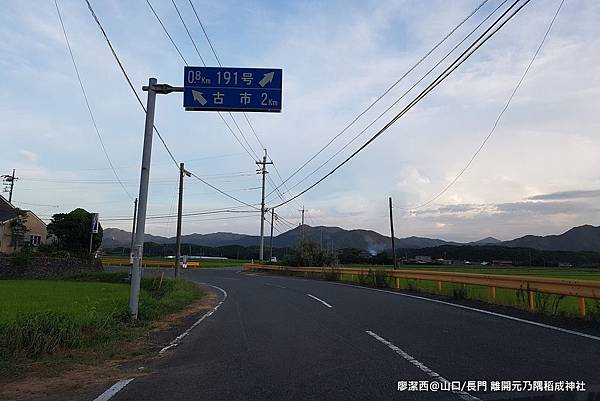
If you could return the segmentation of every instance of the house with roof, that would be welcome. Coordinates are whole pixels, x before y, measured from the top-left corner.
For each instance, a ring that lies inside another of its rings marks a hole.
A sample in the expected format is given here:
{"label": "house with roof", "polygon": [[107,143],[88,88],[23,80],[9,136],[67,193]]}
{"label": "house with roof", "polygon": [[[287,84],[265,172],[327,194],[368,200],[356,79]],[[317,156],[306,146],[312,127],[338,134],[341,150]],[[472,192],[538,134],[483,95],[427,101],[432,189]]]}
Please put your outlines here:
{"label": "house with roof", "polygon": [[47,242],[47,226],[39,217],[29,210],[22,210],[15,207],[0,195],[0,254],[10,254],[19,250],[22,245],[16,247],[13,240],[13,228],[11,224],[19,217],[19,213],[22,213],[22,217],[27,231],[24,236],[23,243],[27,243],[33,246],[38,246]]}

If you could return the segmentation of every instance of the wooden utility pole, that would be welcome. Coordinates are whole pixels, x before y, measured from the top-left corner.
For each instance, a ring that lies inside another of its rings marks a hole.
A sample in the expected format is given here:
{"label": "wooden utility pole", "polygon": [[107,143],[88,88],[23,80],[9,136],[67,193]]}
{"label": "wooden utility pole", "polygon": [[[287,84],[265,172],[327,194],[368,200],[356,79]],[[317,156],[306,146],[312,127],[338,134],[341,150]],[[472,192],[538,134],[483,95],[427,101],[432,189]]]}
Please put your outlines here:
{"label": "wooden utility pole", "polygon": [[270,162],[267,162],[267,151],[268,150],[264,149],[264,155],[261,162],[260,160],[255,163],[260,166],[259,170],[257,172],[258,174],[262,174],[262,185],[261,208],[261,215],[260,238],[260,249],[259,258],[261,262],[264,261],[264,216],[266,211],[265,206],[265,178],[267,173],[266,165],[274,163]]}
{"label": "wooden utility pole", "polygon": [[185,170],[184,163],[180,163],[179,180],[179,191],[178,206],[177,225],[176,248],[175,265],[174,274],[175,278],[179,278],[180,274],[181,246],[181,240],[182,218],[183,192],[184,175],[190,177],[192,174]]}
{"label": "wooden utility pole", "polygon": [[305,209],[303,205],[303,208],[300,210],[302,214],[301,223],[301,234],[302,242],[304,242],[304,223]]}
{"label": "wooden utility pole", "polygon": [[273,256],[273,237],[274,221],[275,217],[274,208],[272,208],[271,211],[271,219],[270,238],[270,246],[269,261],[271,261]]}
{"label": "wooden utility pole", "polygon": [[394,227],[393,222],[392,199],[393,198],[389,197],[389,211],[390,221],[391,239],[392,251],[393,263],[394,269],[397,269],[397,265],[396,250],[395,246]]}
{"label": "wooden utility pole", "polygon": [[7,184],[10,183],[9,190],[8,188],[9,195],[8,202],[12,204],[12,199],[14,186],[15,180],[19,180],[18,179],[15,175],[15,169],[13,169],[12,174],[13,175],[7,175],[9,174],[3,175],[1,176]]}

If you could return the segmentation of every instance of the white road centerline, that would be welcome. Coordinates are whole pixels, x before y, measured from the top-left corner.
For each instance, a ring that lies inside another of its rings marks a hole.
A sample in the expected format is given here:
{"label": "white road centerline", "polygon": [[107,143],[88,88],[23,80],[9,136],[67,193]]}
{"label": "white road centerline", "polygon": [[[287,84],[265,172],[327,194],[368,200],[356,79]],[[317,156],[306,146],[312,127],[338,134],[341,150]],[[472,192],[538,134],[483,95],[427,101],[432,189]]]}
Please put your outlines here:
{"label": "white road centerline", "polygon": [[211,316],[223,303],[227,297],[227,292],[223,289],[219,287],[205,283],[200,283],[211,287],[219,290],[223,293],[224,297],[215,307],[206,313],[201,317],[190,327],[188,329],[178,336],[166,346],[162,348],[159,352],[160,355],[172,348],[178,346],[180,341],[185,337],[198,325],[205,319]]}
{"label": "white road centerline", "polygon": [[332,305],[315,296],[310,294],[305,294],[308,296],[316,300],[326,306],[330,308],[332,308]]}
{"label": "white road centerline", "polygon": [[110,399],[127,385],[132,381],[135,380],[133,378],[119,381],[112,386],[99,396],[98,397],[93,400],[95,401],[107,401]]}
{"label": "white road centerline", "polygon": [[[413,365],[417,367],[422,371],[432,378],[440,382],[450,386],[450,382],[446,379],[419,361],[414,358],[410,355],[392,343],[373,332],[368,330],[366,333],[387,346],[406,360]],[[466,392],[460,390],[456,391],[450,390],[456,394],[462,399],[466,401],[480,401],[480,399]]]}

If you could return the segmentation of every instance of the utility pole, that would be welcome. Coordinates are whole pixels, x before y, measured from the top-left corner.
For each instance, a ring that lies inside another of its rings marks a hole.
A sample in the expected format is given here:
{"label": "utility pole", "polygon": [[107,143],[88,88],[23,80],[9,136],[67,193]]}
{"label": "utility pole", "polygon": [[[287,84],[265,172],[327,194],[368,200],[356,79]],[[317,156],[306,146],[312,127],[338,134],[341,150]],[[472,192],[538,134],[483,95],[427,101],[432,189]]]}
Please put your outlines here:
{"label": "utility pole", "polygon": [[393,224],[392,199],[393,198],[389,197],[389,211],[390,221],[391,237],[392,251],[393,263],[394,269],[397,269],[396,250],[395,245],[394,228]]}
{"label": "utility pole", "polygon": [[272,208],[271,211],[271,221],[270,240],[270,250],[269,261],[271,261],[273,256],[273,235],[274,221],[275,217],[274,208]]}
{"label": "utility pole", "polygon": [[15,169],[13,169],[12,174],[13,175],[2,175],[2,177],[6,183],[10,183],[10,187],[8,188],[9,196],[8,202],[12,204],[12,200],[14,185],[15,180],[17,180],[20,178],[15,177]]}
{"label": "utility pole", "polygon": [[145,127],[139,193],[138,200],[139,198],[136,228],[134,243],[134,253],[130,289],[129,310],[134,320],[138,318],[138,314],[139,298],[142,260],[143,254],[143,244],[145,229],[145,223],[147,207],[149,179],[154,122],[156,96],[157,92],[153,86],[157,84],[157,78],[150,78],[148,87],[142,88],[148,91],[147,101]]}
{"label": "utility pole", "polygon": [[130,250],[130,254],[131,264],[133,261],[133,248],[135,236],[136,226],[137,206],[138,201],[137,197],[134,201],[133,219],[132,228],[131,239]]}
{"label": "utility pole", "polygon": [[130,253],[130,265],[129,278],[131,279],[133,263],[133,259],[134,255],[133,250],[135,236],[136,226],[137,206],[138,200],[139,199],[135,198],[134,203],[133,217],[132,230],[131,236]]}
{"label": "utility pole", "polygon": [[259,258],[262,263],[264,260],[264,215],[266,211],[265,208],[265,178],[267,173],[266,166],[268,164],[274,164],[271,162],[267,162],[267,151],[268,150],[264,149],[264,155],[261,161],[257,161],[256,164],[261,166],[257,172],[257,174],[262,174],[262,185],[261,208],[261,216],[260,239],[260,251]]}
{"label": "utility pole", "polygon": [[302,214],[301,223],[301,234],[302,242],[304,242],[304,223],[305,209],[303,205],[303,208],[300,210]]}
{"label": "utility pole", "polygon": [[179,193],[178,206],[177,225],[176,248],[175,266],[174,273],[175,278],[179,278],[180,272],[181,248],[181,236],[182,216],[183,194],[183,187],[184,177],[186,174],[189,178],[191,175],[184,167],[184,163],[180,163],[179,176]]}

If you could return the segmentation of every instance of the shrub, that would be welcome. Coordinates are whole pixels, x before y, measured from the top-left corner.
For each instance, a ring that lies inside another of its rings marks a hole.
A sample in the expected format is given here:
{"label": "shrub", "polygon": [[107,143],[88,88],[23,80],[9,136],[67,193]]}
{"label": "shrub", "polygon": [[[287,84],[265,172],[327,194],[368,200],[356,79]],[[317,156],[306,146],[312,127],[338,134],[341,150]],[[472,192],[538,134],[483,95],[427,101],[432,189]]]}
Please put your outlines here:
{"label": "shrub", "polygon": [[337,259],[334,254],[321,249],[317,243],[312,241],[301,241],[295,249],[288,255],[284,258],[284,263],[291,266],[296,266],[305,267],[316,266],[320,267],[327,266],[333,266],[337,265]]}
{"label": "shrub", "polygon": [[[163,279],[162,284],[159,277],[142,277],[141,285],[138,321],[132,321],[126,304],[120,304],[108,313],[93,313],[83,316],[53,311],[24,313],[16,316],[13,320],[0,321],[0,375],[12,369],[12,365],[24,358],[34,359],[44,354],[48,354],[61,349],[73,349],[110,343],[109,342],[126,336],[128,326],[143,326],[147,322],[180,309],[191,302],[199,296],[199,291],[192,283],[181,280]],[[120,283],[127,278],[127,273],[84,273],[68,277],[69,280]]]}
{"label": "shrub", "polygon": [[31,265],[31,255],[28,248],[24,248],[23,250],[15,254],[12,259],[12,263],[13,267],[18,268],[25,268]]}
{"label": "shrub", "polygon": [[341,277],[341,274],[333,267],[329,269],[323,269],[322,272],[323,278],[328,281],[339,281]]}
{"label": "shrub", "polygon": [[459,287],[453,286],[452,292],[453,290],[453,298],[460,300],[467,299],[468,297],[468,291],[466,286],[464,285],[457,286]]}

